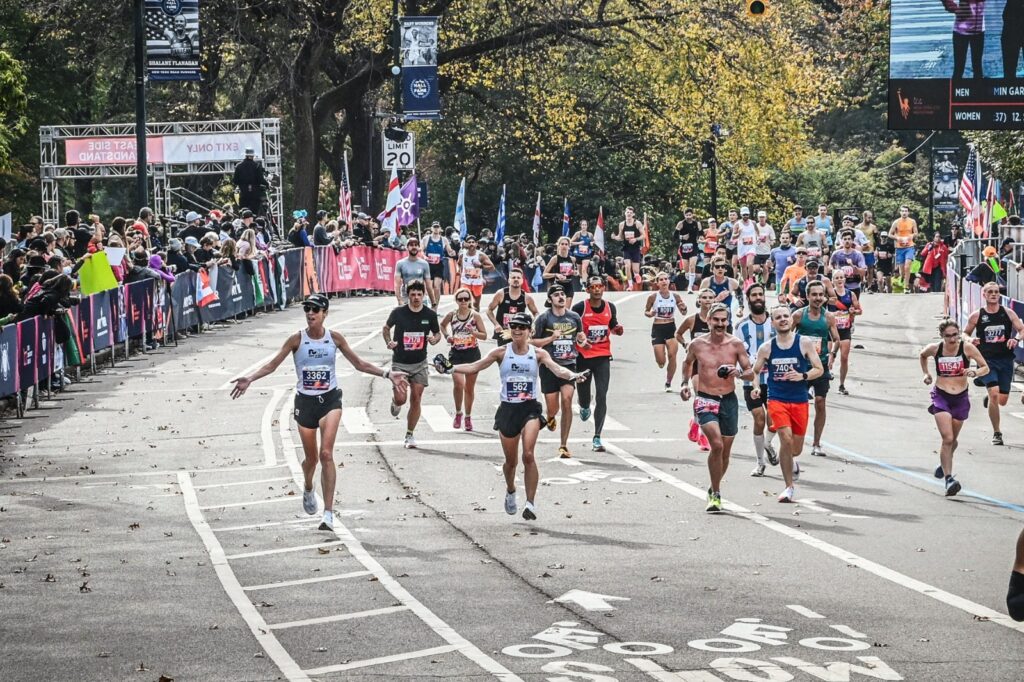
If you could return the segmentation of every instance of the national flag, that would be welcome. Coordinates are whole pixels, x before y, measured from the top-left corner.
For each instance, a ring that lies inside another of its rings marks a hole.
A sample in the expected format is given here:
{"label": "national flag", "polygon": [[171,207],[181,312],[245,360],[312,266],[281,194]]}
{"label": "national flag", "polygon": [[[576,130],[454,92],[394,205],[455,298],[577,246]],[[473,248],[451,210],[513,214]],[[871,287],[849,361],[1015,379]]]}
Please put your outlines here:
{"label": "national flag", "polygon": [[976,148],[972,146],[960,185],[959,200],[965,212],[965,225],[971,233],[977,233],[981,217],[980,193],[977,184],[982,181],[980,162]]}
{"label": "national flag", "polygon": [[1015,201],[1015,196],[1012,187],[1009,191],[1009,198],[1008,205],[1006,209],[1009,214],[1014,214],[1016,208]]}
{"label": "national flag", "polygon": [[535,246],[539,245],[539,241],[541,225],[541,194],[539,191],[533,222],[533,242]]}
{"label": "national flag", "polygon": [[506,186],[503,185],[499,206],[495,236],[496,243],[500,244],[504,242],[506,223],[506,211],[505,207],[506,193]]}
{"label": "national flag", "polygon": [[643,232],[643,243],[641,250],[642,255],[646,255],[650,250],[650,242],[649,229],[648,216],[646,211],[644,215]]}
{"label": "national flag", "polygon": [[464,240],[468,233],[468,229],[465,205],[465,197],[466,181],[464,176],[461,181],[460,187],[458,195],[453,225],[459,232],[460,236],[460,240]]}
{"label": "national flag", "polygon": [[605,236],[603,212],[603,207],[600,206],[594,236],[594,243],[597,249],[602,253],[606,251],[605,242]]}
{"label": "national flag", "polygon": [[198,274],[197,300],[199,307],[204,307],[218,300],[218,296],[216,290],[211,286],[211,282],[209,274],[206,269],[199,269]]}
{"label": "national flag", "polygon": [[997,181],[991,176],[988,181],[984,209],[983,218],[980,226],[982,236],[988,236],[991,225],[994,220],[994,215],[996,202],[996,187]]}
{"label": "national flag", "polygon": [[564,198],[564,204],[562,222],[562,237],[569,237],[570,233],[570,206],[567,198]]}
{"label": "national flag", "polygon": [[339,209],[339,220],[345,222],[351,229],[352,225],[352,196],[346,152],[344,155],[344,162],[342,172],[341,181],[339,185],[339,199],[338,203]]}
{"label": "national flag", "polygon": [[419,215],[419,208],[418,185],[416,175],[413,173],[400,190],[400,203],[398,209],[398,225],[402,227],[415,223]]}
{"label": "national flag", "polygon": [[398,227],[398,208],[401,202],[401,189],[397,172],[397,167],[393,164],[390,178],[386,203],[384,211],[377,216],[377,219],[380,223],[382,231],[388,233],[389,237],[393,237],[399,232]]}

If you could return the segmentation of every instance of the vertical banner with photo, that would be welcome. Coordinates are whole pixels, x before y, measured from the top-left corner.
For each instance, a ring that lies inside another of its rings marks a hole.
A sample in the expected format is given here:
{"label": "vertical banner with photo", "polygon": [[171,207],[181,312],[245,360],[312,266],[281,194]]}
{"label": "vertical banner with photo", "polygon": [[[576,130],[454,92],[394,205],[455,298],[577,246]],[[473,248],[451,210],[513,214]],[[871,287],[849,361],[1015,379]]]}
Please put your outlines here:
{"label": "vertical banner with photo", "polygon": [[19,348],[18,367],[19,389],[25,390],[36,383],[38,366],[37,359],[38,327],[39,317],[33,317],[17,323]]}
{"label": "vertical banner with photo", "polygon": [[959,188],[959,169],[957,161],[960,151],[959,147],[948,147],[940,148],[936,147],[932,150],[934,171],[932,181],[933,202],[935,210],[949,212],[958,210],[959,206],[958,192]]}
{"label": "vertical banner with photo", "polygon": [[149,80],[201,80],[199,6],[198,0],[145,0],[145,22],[147,69]]}
{"label": "vertical banner with photo", "polygon": [[406,119],[433,120],[441,120],[437,68],[438,46],[438,17],[415,16],[400,18],[400,49],[402,76],[402,95],[403,114]]}
{"label": "vertical banner with photo", "polygon": [[0,396],[9,396],[17,392],[19,387],[18,380],[19,358],[18,335],[18,326],[14,324],[9,324],[0,329]]}

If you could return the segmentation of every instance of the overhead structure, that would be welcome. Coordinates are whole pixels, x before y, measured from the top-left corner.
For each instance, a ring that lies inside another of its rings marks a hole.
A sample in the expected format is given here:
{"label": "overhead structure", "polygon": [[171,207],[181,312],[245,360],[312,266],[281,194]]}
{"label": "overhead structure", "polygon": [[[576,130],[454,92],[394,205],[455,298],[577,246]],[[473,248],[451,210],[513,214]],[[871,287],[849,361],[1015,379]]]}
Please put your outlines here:
{"label": "overhead structure", "polygon": [[[281,179],[280,123],[277,118],[161,123],[147,123],[147,161],[153,184],[153,209],[160,215],[170,215],[174,212],[171,181],[173,177],[203,175],[231,175],[236,164],[243,159],[246,147],[254,147],[257,159],[262,161],[270,186],[267,190],[268,213],[279,228],[283,225],[283,209]],[[110,123],[106,124],[40,126],[40,166],[42,197],[42,215],[45,222],[60,224],[60,180],[84,178],[96,179],[136,177],[135,123]]]}

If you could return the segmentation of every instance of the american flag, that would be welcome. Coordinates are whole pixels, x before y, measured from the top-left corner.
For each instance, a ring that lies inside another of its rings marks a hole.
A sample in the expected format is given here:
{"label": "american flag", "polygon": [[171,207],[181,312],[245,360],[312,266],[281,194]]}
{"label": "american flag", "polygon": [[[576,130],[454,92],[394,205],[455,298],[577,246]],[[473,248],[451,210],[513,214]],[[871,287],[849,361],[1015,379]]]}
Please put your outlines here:
{"label": "american flag", "polygon": [[[178,3],[181,10],[176,14],[170,14],[163,10],[161,2],[147,2],[145,16],[145,34],[147,45],[147,53],[149,57],[166,58],[170,56],[170,44],[167,39],[165,32],[174,30],[174,19],[179,14],[185,16],[188,35],[198,38],[199,30],[199,5],[198,0],[182,0]],[[198,60],[199,52],[198,39],[193,43],[193,58]]]}
{"label": "american flag", "polygon": [[975,147],[971,147],[968,159],[960,185],[959,201],[965,212],[965,225],[971,233],[976,232],[981,222],[981,207],[980,194],[978,185],[982,180],[980,169],[980,161]]}
{"label": "american flag", "polygon": [[564,200],[564,205],[562,223],[562,237],[569,237],[570,233],[570,205],[566,197]]}
{"label": "american flag", "polygon": [[996,205],[998,192],[998,182],[995,178],[990,177],[988,182],[986,195],[984,215],[981,224],[982,236],[988,236],[991,225],[994,220],[994,210]]}
{"label": "american flag", "polygon": [[347,153],[345,153],[341,181],[339,187],[339,198],[338,200],[339,220],[345,221],[351,230],[352,222],[352,196],[347,159]]}

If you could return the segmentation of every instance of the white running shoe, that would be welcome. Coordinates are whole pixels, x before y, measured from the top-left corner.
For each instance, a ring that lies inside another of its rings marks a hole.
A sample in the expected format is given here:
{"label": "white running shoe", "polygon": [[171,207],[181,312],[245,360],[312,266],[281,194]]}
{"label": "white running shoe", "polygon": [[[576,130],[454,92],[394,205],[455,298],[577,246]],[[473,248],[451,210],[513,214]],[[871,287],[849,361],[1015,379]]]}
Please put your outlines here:
{"label": "white running shoe", "polygon": [[317,510],[317,499],[314,490],[303,490],[302,501],[304,511],[309,515],[314,515]]}
{"label": "white running shoe", "polygon": [[517,512],[517,506],[516,491],[507,492],[505,497],[504,508],[508,515],[515,515]]}
{"label": "white running shoe", "polygon": [[795,492],[794,487],[787,487],[783,492],[778,498],[778,502],[783,503],[792,503]]}
{"label": "white running shoe", "polygon": [[522,515],[524,519],[529,521],[536,520],[536,509],[533,503],[529,501],[527,502]]}
{"label": "white running shoe", "polygon": [[325,511],[323,515],[321,523],[317,530],[328,531],[333,531],[333,511]]}
{"label": "white running shoe", "polygon": [[812,456],[824,457],[827,456],[826,453],[820,445],[813,445],[811,451]]}
{"label": "white running shoe", "polygon": [[763,477],[767,466],[763,463],[757,463],[753,469],[750,474],[753,477]]}
{"label": "white running shoe", "polygon": [[404,441],[404,447],[407,449],[417,449],[417,444],[415,439],[412,434],[406,434]]}

